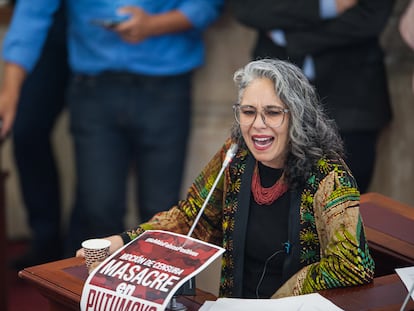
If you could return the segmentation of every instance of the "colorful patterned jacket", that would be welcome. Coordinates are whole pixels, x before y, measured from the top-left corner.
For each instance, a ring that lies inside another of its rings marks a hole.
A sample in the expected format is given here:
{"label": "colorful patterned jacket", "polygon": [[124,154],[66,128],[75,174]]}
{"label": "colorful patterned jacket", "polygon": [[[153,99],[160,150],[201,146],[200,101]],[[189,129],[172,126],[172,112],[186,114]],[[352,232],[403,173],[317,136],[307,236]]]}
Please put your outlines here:
{"label": "colorful patterned jacket", "polygon": [[[369,283],[374,277],[374,263],[370,255],[359,210],[360,195],[353,177],[341,159],[336,162],[321,159],[315,167],[314,171],[302,191],[290,191],[291,201],[288,232],[291,249],[284,262],[283,277],[286,282],[273,297],[278,297],[303,294],[325,289]],[[193,237],[222,246],[226,251],[223,256],[220,290],[220,297],[242,297],[242,282],[245,238],[249,207],[251,198],[251,181],[255,160],[247,149],[240,148],[232,162],[226,169],[203,214],[193,233]],[[156,229],[172,231],[183,234],[187,234],[213,183],[221,168],[227,150],[231,141],[227,141],[202,171],[188,190],[187,197],[168,211],[157,214],[148,222],[141,225],[137,229],[126,232],[131,240],[145,230]]]}

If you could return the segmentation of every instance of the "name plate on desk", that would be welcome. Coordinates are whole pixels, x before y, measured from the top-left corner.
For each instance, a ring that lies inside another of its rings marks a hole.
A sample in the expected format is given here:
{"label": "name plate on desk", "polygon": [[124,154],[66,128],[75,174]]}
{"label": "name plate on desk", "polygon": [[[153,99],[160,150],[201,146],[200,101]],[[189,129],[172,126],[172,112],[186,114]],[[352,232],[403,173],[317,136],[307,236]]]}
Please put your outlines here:
{"label": "name plate on desk", "polygon": [[159,230],[148,230],[138,237],[109,257],[90,274],[83,289],[80,305],[81,310],[108,310],[115,311],[120,310],[153,311],[164,310],[175,292],[188,280],[203,270],[224,252],[223,248],[186,236]]}

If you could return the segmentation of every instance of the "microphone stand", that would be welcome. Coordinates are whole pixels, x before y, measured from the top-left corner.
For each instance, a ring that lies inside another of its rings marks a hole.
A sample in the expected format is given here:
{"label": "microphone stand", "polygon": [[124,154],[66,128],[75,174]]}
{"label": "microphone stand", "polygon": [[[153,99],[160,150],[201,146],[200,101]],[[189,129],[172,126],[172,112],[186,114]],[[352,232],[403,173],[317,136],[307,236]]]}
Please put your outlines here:
{"label": "microphone stand", "polygon": [[404,311],[404,310],[406,307],[412,294],[414,291],[414,283],[413,283],[403,303],[400,309],[400,311]]}
{"label": "microphone stand", "polygon": [[189,237],[191,236],[208,203],[210,198],[218,183],[225,169],[230,163],[237,152],[238,146],[235,142],[230,147],[226,154],[225,160],[223,162],[221,169],[218,174],[201,208],[198,213],[196,218],[194,221],[192,226],[189,231],[187,235]]}
{"label": "microphone stand", "polygon": [[[223,173],[226,168],[230,163],[234,157],[238,149],[238,145],[235,143],[233,143],[227,152],[221,168],[203,204],[198,213],[196,218],[193,223],[187,235],[187,238],[191,236],[209,201],[211,196],[217,185]],[[177,301],[177,296],[182,295],[195,295],[195,278],[192,278],[182,286],[173,296],[167,307],[167,310],[174,311],[186,311],[187,307],[181,303]]]}
{"label": "microphone stand", "polygon": [[177,295],[174,295],[169,303],[167,307],[167,310],[176,311],[186,311],[187,309],[187,307],[181,303],[177,301]]}
{"label": "microphone stand", "polygon": [[195,278],[192,278],[189,280],[181,286],[173,296],[166,309],[170,311],[186,311],[187,307],[183,304],[177,301],[177,297],[180,296],[194,296],[196,287],[195,286]]}

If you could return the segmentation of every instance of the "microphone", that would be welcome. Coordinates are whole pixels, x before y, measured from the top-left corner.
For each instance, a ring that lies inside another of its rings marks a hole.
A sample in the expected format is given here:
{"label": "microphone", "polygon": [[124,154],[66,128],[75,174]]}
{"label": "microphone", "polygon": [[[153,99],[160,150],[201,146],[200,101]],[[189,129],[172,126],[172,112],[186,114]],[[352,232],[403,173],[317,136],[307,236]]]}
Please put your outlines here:
{"label": "microphone", "polygon": [[[223,162],[222,167],[211,188],[203,204],[198,213],[196,218],[193,223],[187,235],[187,238],[191,236],[201,216],[202,215],[211,196],[216,187],[218,182],[226,167],[230,164],[236,153],[238,148],[237,144],[233,143],[228,150],[226,154]],[[167,308],[167,310],[172,311],[178,311],[187,310],[187,308],[182,304],[176,301],[176,296],[181,295],[195,295],[195,279],[194,277],[188,281],[184,284],[181,287],[174,295],[172,299]]]}
{"label": "microphone", "polygon": [[238,144],[234,143],[230,146],[230,147],[227,152],[224,160],[222,165],[223,167],[227,167],[229,163],[231,163],[232,160],[236,154],[238,149]]}
{"label": "microphone", "polygon": [[238,144],[234,143],[233,143],[228,150],[225,156],[225,158],[222,164],[222,167],[215,180],[202,206],[198,213],[196,218],[194,221],[192,226],[189,231],[187,235],[189,237],[191,236],[198,222],[206,207],[208,202],[220,179],[225,169],[231,162],[236,154],[236,153],[238,149]]}

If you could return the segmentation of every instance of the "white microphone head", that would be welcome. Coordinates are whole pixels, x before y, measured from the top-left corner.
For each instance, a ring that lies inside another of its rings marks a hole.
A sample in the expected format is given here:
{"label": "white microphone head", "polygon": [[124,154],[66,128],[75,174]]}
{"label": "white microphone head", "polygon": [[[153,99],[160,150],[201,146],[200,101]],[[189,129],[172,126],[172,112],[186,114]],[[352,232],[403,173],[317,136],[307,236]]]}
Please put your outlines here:
{"label": "white microphone head", "polygon": [[229,152],[232,158],[233,158],[237,152],[238,148],[238,144],[237,143],[233,143],[230,147],[228,151],[228,154]]}
{"label": "white microphone head", "polygon": [[228,150],[226,154],[225,158],[223,162],[223,167],[226,167],[232,160],[236,154],[238,149],[238,145],[237,143],[233,143]]}

